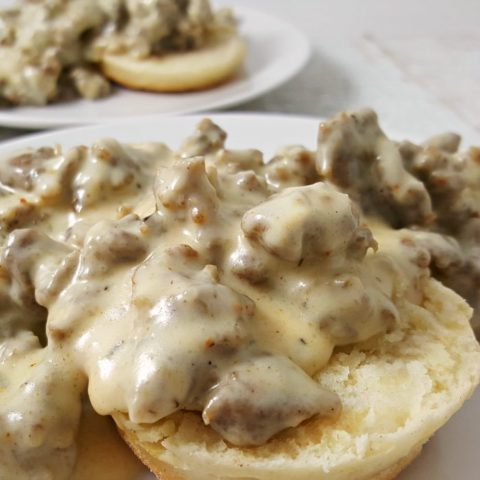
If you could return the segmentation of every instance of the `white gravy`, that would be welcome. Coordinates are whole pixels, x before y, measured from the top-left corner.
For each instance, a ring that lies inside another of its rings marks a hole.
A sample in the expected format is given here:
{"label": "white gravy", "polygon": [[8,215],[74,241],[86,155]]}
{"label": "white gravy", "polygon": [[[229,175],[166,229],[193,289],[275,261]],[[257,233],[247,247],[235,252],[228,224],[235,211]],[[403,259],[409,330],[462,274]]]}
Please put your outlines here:
{"label": "white gravy", "polygon": [[[355,343],[390,330],[398,320],[398,305],[404,302],[422,303],[422,282],[428,277],[432,251],[416,230],[392,227],[371,205],[362,204],[355,182],[345,176],[341,182],[335,151],[345,125],[339,119],[321,126],[321,136],[333,131],[331,139],[321,139],[318,154],[298,146],[284,148],[266,166],[258,150],[227,150],[222,129],[205,119],[177,153],[162,144],[123,145],[111,139],[63,152],[57,147],[24,152],[0,163],[0,479],[65,479],[126,478],[138,474],[139,464],[131,459],[120,460],[127,449],[111,437],[113,426],[92,417],[89,405],[101,416],[124,411],[134,423],[151,424],[181,409],[197,411],[205,423],[234,445],[260,445],[277,433],[316,415],[339,415],[342,406],[336,395],[321,388],[312,377],[326,365],[335,347]],[[379,148],[386,185],[399,184],[386,206],[399,217],[429,218],[432,206],[423,183],[404,167],[397,147],[372,129],[355,133],[369,149]],[[99,456],[106,457],[103,471],[96,470]],[[413,212],[410,195],[422,200]],[[365,173],[360,188],[372,188]],[[369,111],[356,115],[370,122]],[[361,147],[349,145],[354,157]],[[342,155],[349,150],[344,139]]]}

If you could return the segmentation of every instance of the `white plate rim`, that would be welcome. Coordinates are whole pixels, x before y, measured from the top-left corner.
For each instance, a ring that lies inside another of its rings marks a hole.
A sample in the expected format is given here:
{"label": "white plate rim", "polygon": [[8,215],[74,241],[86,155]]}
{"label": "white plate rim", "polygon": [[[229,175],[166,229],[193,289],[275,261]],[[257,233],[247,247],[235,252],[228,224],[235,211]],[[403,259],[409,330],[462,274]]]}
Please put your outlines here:
{"label": "white plate rim", "polygon": [[[225,128],[228,134],[227,145],[232,136],[228,132],[230,127],[238,123],[262,123],[267,122],[280,125],[287,121],[295,124],[299,127],[317,127],[324,118],[314,116],[290,114],[280,114],[265,112],[247,112],[204,112],[181,115],[174,115],[152,114],[114,122],[78,126],[27,134],[17,138],[10,139],[0,143],[0,160],[11,154],[24,149],[58,144],[62,146],[62,138],[67,140],[67,146],[80,145],[82,141],[75,143],[75,138],[86,139],[85,143],[108,137],[124,142],[118,135],[125,131],[130,138],[138,131],[141,138],[146,138],[152,125],[156,128],[155,137],[150,140],[168,143],[168,139],[165,139],[160,127],[163,121],[165,127],[170,128],[187,124],[189,125],[182,134],[183,138],[194,131],[192,125],[204,118],[209,118],[220,125],[227,124]],[[312,135],[310,149],[315,147],[316,137]],[[278,146],[289,144],[281,141]],[[255,148],[255,144],[250,147]]]}
{"label": "white plate rim", "polygon": [[[148,114],[165,116],[191,114],[227,108],[249,101],[277,88],[291,79],[305,67],[312,54],[312,47],[306,35],[298,28],[280,18],[262,11],[238,5],[227,4],[223,2],[219,6],[232,6],[237,16],[242,19],[242,23],[246,24],[253,19],[260,22],[272,31],[282,31],[293,46],[290,54],[295,48],[295,56],[291,56],[279,75],[270,77],[268,81],[263,78],[261,85],[242,91],[242,90],[227,97],[220,92],[215,98],[199,107],[191,107],[172,109],[171,111]],[[18,128],[39,128],[48,129],[69,127],[73,126],[110,123],[118,120],[118,116],[107,115],[89,114],[79,119],[73,114],[54,114],[49,105],[42,107],[13,107],[9,109],[0,109],[0,126]],[[240,79],[238,85],[251,84],[251,80],[259,79],[258,74],[254,72],[251,76]],[[124,120],[144,116],[144,112],[133,113],[120,118]],[[133,90],[121,89],[129,95],[143,95],[145,92],[137,92]],[[74,99],[71,103],[73,109],[81,102],[88,102]],[[199,91],[198,95],[211,93],[215,90]],[[97,110],[101,114],[102,106],[99,102]],[[63,104],[68,110],[71,105]],[[240,25],[240,36],[243,30]],[[95,105],[95,101],[88,105]],[[235,80],[231,85],[236,85]],[[283,61],[279,56],[278,60]],[[22,113],[23,109],[27,113]]]}

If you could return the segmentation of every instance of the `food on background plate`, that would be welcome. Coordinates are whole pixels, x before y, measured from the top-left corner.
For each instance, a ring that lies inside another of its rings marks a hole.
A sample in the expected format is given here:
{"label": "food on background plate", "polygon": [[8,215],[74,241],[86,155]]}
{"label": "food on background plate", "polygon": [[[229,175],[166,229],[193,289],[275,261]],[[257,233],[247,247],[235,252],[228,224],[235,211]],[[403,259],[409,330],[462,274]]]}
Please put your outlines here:
{"label": "food on background plate", "polygon": [[0,475],[22,479],[43,475],[66,480],[75,468],[75,444],[85,392],[97,413],[113,416],[124,439],[155,475],[165,479],[248,478],[391,479],[419,453],[423,444],[471,395],[480,377],[480,349],[469,322],[473,309],[442,281],[461,294],[478,310],[479,163],[477,149],[457,154],[459,138],[449,133],[419,145],[391,142],[379,128],[375,112],[365,110],[351,114],[344,113],[320,125],[317,151],[300,146],[283,147],[266,165],[258,149],[232,150],[225,147],[226,132],[206,118],[176,152],[161,143],[128,145],[109,139],[63,152],[58,146],[22,152],[0,163],[0,336]]}
{"label": "food on background plate", "polygon": [[208,0],[99,0],[30,0],[0,12],[0,100],[9,105],[40,105],[76,97],[95,99],[109,95],[112,91],[110,79],[128,87],[157,91],[181,91],[208,88],[231,78],[242,65],[245,54],[245,44],[236,32],[236,21],[229,9],[212,10]]}

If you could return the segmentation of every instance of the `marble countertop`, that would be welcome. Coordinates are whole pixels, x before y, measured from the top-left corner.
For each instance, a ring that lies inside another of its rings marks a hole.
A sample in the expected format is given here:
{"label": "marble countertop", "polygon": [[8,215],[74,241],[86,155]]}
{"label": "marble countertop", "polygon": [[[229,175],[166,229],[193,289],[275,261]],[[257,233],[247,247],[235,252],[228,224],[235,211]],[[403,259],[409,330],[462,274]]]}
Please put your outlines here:
{"label": "marble countertop", "polygon": [[293,23],[307,35],[313,47],[312,58],[306,68],[290,82],[263,97],[243,105],[239,109],[328,116],[341,110],[370,106],[376,109],[385,127],[420,140],[429,135],[448,130],[457,131],[463,135],[465,144],[480,143],[480,30],[478,24],[480,17],[480,2],[476,0],[407,0],[387,2],[380,0],[296,0],[236,0],[235,3],[263,10]]}

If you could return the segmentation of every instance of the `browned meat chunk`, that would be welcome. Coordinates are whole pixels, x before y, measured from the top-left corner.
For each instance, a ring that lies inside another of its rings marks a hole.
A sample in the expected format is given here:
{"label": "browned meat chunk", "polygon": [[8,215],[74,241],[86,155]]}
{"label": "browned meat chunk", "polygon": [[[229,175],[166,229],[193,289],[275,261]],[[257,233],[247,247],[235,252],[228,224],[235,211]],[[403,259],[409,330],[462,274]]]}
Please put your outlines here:
{"label": "browned meat chunk", "polygon": [[36,150],[28,151],[20,154],[10,159],[9,161],[1,163],[0,172],[0,182],[11,187],[27,191],[32,191],[35,180],[47,170],[48,161],[57,155],[54,149],[49,147],[44,147]]}
{"label": "browned meat chunk", "polygon": [[261,356],[233,366],[209,393],[209,399],[203,411],[204,422],[220,433],[226,439],[236,445],[259,445],[264,443],[277,433],[289,427],[294,427],[314,415],[330,416],[340,412],[340,401],[336,395],[324,389],[301,369],[285,357],[269,356]]}
{"label": "browned meat chunk", "polygon": [[242,219],[242,229],[246,237],[257,242],[270,253],[291,262],[299,262],[303,259],[323,257],[328,258],[351,256],[358,258],[363,257],[369,247],[376,247],[369,230],[360,226],[358,213],[347,196],[326,183],[319,183],[309,186],[288,188],[263,203],[246,212]]}
{"label": "browned meat chunk", "polygon": [[319,181],[320,177],[316,170],[315,161],[315,152],[308,150],[301,146],[290,146],[282,149],[269,161],[265,167],[265,178],[269,186],[275,191],[277,191],[288,187],[308,185]]}
{"label": "browned meat chunk", "polygon": [[100,202],[108,200],[112,196],[119,194],[127,195],[140,191],[148,180],[148,174],[145,167],[140,159],[131,154],[131,147],[123,145],[112,139],[96,142],[91,148],[78,147],[69,151],[69,156],[78,160],[79,166],[72,179],[73,202],[76,210],[80,212]]}
{"label": "browned meat chunk", "polygon": [[197,126],[194,134],[186,139],[181,146],[180,151],[182,157],[186,158],[215,152],[223,148],[227,135],[221,128],[209,119],[203,119]]}
{"label": "browned meat chunk", "polygon": [[38,230],[32,229],[24,229],[13,232],[8,238],[5,250],[0,258],[0,263],[9,273],[11,280],[11,295],[14,300],[27,308],[38,309],[39,305],[46,306],[65,284],[73,273],[78,257],[78,252],[65,244],[53,240]]}
{"label": "browned meat chunk", "polygon": [[396,228],[412,224],[429,224],[434,218],[430,197],[424,185],[405,169],[398,147],[384,135],[378,124],[376,113],[371,110],[363,110],[353,114],[343,113],[320,125],[318,143],[317,169],[320,174],[333,182],[360,204],[366,214],[379,214],[390,224]]}
{"label": "browned meat chunk", "polygon": [[82,276],[89,277],[105,274],[117,265],[128,262],[138,261],[145,257],[147,250],[147,244],[145,236],[146,228],[145,224],[135,215],[131,214],[118,221],[105,221],[99,222],[89,229],[85,237],[81,259],[81,272]]}

